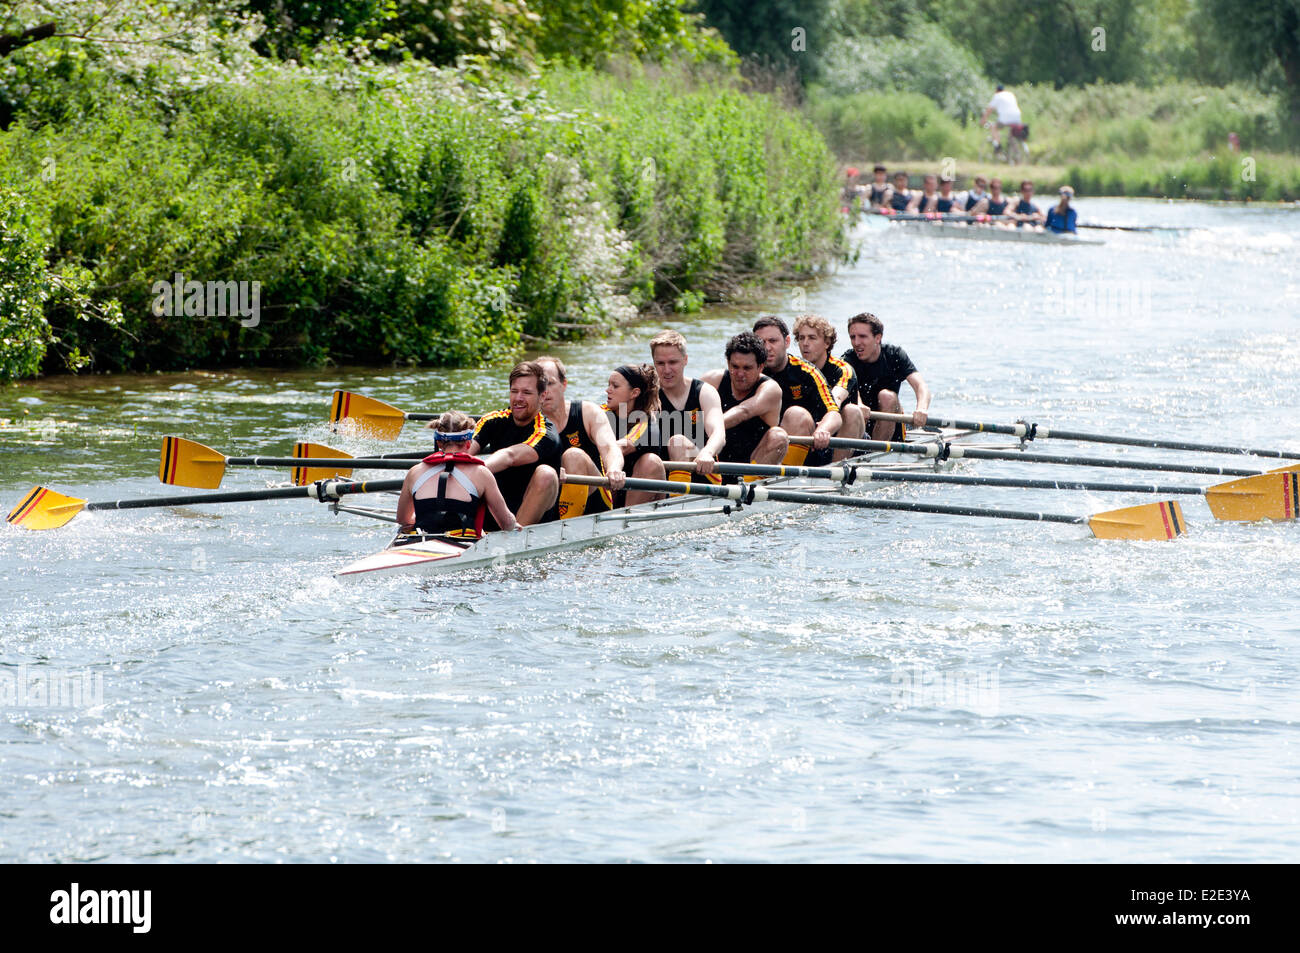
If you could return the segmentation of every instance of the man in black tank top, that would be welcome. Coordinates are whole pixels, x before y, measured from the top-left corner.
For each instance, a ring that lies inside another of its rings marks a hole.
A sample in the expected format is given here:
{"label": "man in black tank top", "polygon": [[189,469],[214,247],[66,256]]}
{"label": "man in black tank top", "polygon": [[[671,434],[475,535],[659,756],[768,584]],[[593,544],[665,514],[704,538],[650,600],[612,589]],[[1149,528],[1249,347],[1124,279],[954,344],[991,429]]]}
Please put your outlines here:
{"label": "man in black tank top", "polygon": [[751,332],[742,332],[729,340],[725,350],[727,369],[707,372],[701,379],[717,388],[723,412],[726,439],[720,459],[726,462],[777,464],[784,458],[789,445],[788,436],[779,425],[781,406],[781,387],[762,373],[768,355],[764,343]]}
{"label": "man in black tank top", "polygon": [[686,376],[687,353],[685,338],[677,331],[667,330],[655,336],[650,343],[651,356],[658,378],[661,409],[653,421],[649,438],[650,447],[664,462],[694,460],[696,472],[705,475],[712,473],[712,466],[725,445],[726,429],[719,395],[715,386]]}
{"label": "man in black tank top", "polygon": [[[790,338],[788,328],[780,318],[769,315],[758,318],[752,330],[764,342],[767,357],[764,372],[780,386],[782,393],[780,425],[788,435],[811,436],[819,465],[830,462],[829,439],[839,435],[843,421],[838,404],[820,372],[805,361],[788,353]],[[810,452],[806,444],[791,444],[783,461],[788,466],[804,466]]]}
{"label": "man in black tank top", "polygon": [[[588,475],[605,475],[609,480],[609,491],[617,492],[625,488],[624,457],[605,411],[593,401],[567,401],[567,373],[560,360],[548,356],[536,360],[546,373],[546,391],[541,400],[542,411],[559,432],[562,452],[561,465],[566,471]],[[590,500],[593,488],[575,484],[561,490],[557,503],[556,517],[562,518],[569,504],[578,493]],[[580,508],[587,512],[595,512],[597,508],[587,504]]]}

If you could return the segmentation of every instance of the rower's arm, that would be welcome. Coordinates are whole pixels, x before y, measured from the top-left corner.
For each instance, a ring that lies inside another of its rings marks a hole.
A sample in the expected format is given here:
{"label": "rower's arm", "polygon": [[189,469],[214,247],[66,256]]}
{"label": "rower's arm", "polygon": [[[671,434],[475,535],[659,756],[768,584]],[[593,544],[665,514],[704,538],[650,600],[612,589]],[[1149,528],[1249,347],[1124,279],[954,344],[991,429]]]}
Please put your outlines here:
{"label": "rower's arm", "polygon": [[815,437],[820,432],[826,433],[828,437],[834,437],[841,428],[843,420],[838,410],[834,410],[825,414],[815,427],[813,435]]}
{"label": "rower's arm", "polygon": [[415,509],[411,487],[416,476],[416,469],[424,465],[418,464],[408,471],[401,489],[397,506],[396,516],[400,531],[406,532],[414,528],[415,520]]}
{"label": "rower's arm", "polygon": [[494,475],[512,467],[533,464],[539,460],[539,456],[534,449],[523,444],[516,444],[497,451],[488,456],[485,461],[488,470]]}
{"label": "rower's arm", "polygon": [[475,467],[473,471],[475,484],[500,528],[507,531],[517,529],[519,525],[514,515],[509,509],[500,491],[494,475],[485,468]]}
{"label": "rower's arm", "polygon": [[706,442],[701,452],[706,453],[715,459],[725,446],[726,434],[725,416],[722,410],[720,396],[715,386],[706,382],[701,389],[699,397]]}
{"label": "rower's arm", "polygon": [[928,419],[928,411],[931,399],[931,392],[919,371],[915,371],[906,378],[906,382],[912,387],[916,396],[916,409],[913,415],[913,426],[924,426]]}
{"label": "rower's arm", "polygon": [[598,405],[592,402],[583,402],[584,423],[600,454],[607,475],[613,472],[622,472],[624,468],[624,455],[606,414]]}

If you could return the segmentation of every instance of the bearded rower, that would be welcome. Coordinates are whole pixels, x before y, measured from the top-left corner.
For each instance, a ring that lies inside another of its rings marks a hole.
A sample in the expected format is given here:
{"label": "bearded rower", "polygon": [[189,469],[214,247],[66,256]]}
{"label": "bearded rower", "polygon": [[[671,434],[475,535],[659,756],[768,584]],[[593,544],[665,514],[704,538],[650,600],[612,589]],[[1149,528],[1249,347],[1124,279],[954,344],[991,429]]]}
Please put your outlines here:
{"label": "bearded rower", "polygon": [[[546,388],[545,371],[535,362],[522,362],[512,370],[509,380],[510,408],[485,415],[479,419],[468,448],[470,455],[490,454],[485,462],[488,469],[496,475],[502,495],[520,524],[527,525],[545,521],[556,501],[558,493],[561,446],[558,432],[541,411],[541,400]],[[488,529],[500,528],[490,514]]]}
{"label": "bearded rower", "polygon": [[725,349],[727,368],[708,372],[700,379],[718,389],[727,437],[719,460],[726,462],[777,464],[783,460],[789,445],[787,434],[779,425],[782,395],[780,386],[762,373],[768,353],[763,341],[751,332],[743,332],[729,339]]}
{"label": "bearded rower", "polygon": [[[788,354],[790,339],[788,328],[780,318],[770,315],[761,317],[754,323],[753,332],[763,343],[767,354],[763,372],[780,386],[782,396],[780,426],[788,435],[813,436],[813,453],[822,464],[830,460],[829,439],[839,434],[843,422],[837,403],[826,381],[816,368],[803,359]],[[792,466],[802,466],[810,453],[807,445],[791,445],[782,462]]]}
{"label": "bearded rower", "polygon": [[495,477],[482,460],[465,452],[472,438],[474,425],[469,416],[456,410],[442,414],[434,424],[435,451],[409,470],[399,496],[396,516],[402,532],[444,533],[475,538],[482,536],[486,511],[490,510],[496,523],[505,530],[519,529],[519,525],[502,496]]}
{"label": "bearded rower", "polygon": [[[862,407],[857,401],[858,382],[853,368],[844,360],[833,355],[832,350],[837,340],[837,331],[824,317],[813,314],[799,316],[794,325],[793,334],[804,360],[813,366],[826,380],[843,421],[837,436],[860,440],[865,432],[865,418]],[[832,456],[822,451],[809,454],[805,465],[819,466]],[[833,460],[837,462],[851,455],[851,449],[834,450]]]}
{"label": "bearded rower", "polygon": [[[873,314],[861,313],[849,319],[848,328],[852,347],[841,356],[853,368],[858,379],[857,400],[869,410],[898,414],[902,412],[898,391],[905,380],[914,390],[917,406],[912,416],[913,426],[922,427],[927,421],[931,394],[922,376],[903,349],[894,344],[882,344],[883,322]],[[873,424],[871,440],[901,440],[904,436],[902,425],[880,419]]]}
{"label": "bearded rower", "polygon": [[685,376],[685,368],[688,360],[685,338],[675,330],[664,330],[650,341],[650,351],[659,386],[660,409],[652,420],[650,445],[663,462],[695,460],[695,472],[704,475],[712,475],[714,463],[723,449],[727,435],[720,395],[714,385]]}

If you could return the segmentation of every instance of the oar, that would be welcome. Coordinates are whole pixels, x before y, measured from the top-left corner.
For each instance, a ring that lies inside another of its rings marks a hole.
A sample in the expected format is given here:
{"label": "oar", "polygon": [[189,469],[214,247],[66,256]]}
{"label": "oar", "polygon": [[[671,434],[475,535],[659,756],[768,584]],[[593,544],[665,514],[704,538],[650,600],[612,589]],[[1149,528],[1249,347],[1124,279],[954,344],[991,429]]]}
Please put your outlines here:
{"label": "oar", "polygon": [[[1168,540],[1185,533],[1185,525],[1180,505],[1174,501],[1164,501],[1084,516],[874,499],[771,488],[752,483],[718,486],[714,485],[628,478],[626,488],[645,491],[709,496],[729,499],[745,504],[767,500],[808,504],[834,505],[866,509],[890,510],[1085,525],[1100,539]],[[607,485],[607,478],[567,474],[564,482],[589,485]]]}
{"label": "oar", "polygon": [[[416,463],[413,459],[387,457],[359,458],[315,444],[297,443],[292,457],[226,457],[218,451],[188,439],[177,437],[165,437],[162,442],[159,476],[160,481],[167,484],[206,489],[218,489],[228,466],[268,467],[292,467],[292,483],[302,486],[324,479],[351,476],[352,469],[408,469]],[[328,451],[334,456],[317,456],[320,450]]]}
{"label": "oar", "polygon": [[1164,231],[1187,231],[1191,228],[1185,227],[1161,226],[1128,226],[1085,223],[1076,223],[1077,228],[1105,230],[1117,230],[1137,232]]}
{"label": "oar", "polygon": [[[407,421],[433,421],[440,417],[441,413],[407,412],[380,400],[352,392],[337,390],[333,392],[331,404],[331,428],[337,430],[344,421],[351,421],[350,425],[363,435],[386,440],[396,439],[400,434],[403,424]],[[478,417],[470,414],[470,420],[478,421]]]}
{"label": "oar", "polygon": [[[930,426],[1006,434],[1030,440],[1043,438],[1102,443],[1157,449],[1169,449],[1222,454],[1249,455],[1272,458],[1300,460],[1300,451],[1289,452],[1271,449],[1259,449],[1140,437],[1132,437],[1109,434],[1063,430],[1033,423],[995,424],[935,417],[931,415],[927,421]],[[870,411],[870,418],[911,424],[913,418],[909,415]]]}
{"label": "oar", "polygon": [[58,493],[45,487],[37,486],[7,515],[7,522],[33,530],[43,530],[61,527],[83,510],[151,508],[217,503],[269,500],[302,497],[320,500],[337,500],[344,495],[399,490],[403,483],[402,479],[370,482],[325,481],[307,486],[162,497],[140,498],[101,502],[92,502]]}
{"label": "oar", "polygon": [[[1139,484],[1041,480],[894,471],[873,468],[870,464],[824,467],[790,467],[779,465],[715,463],[714,468],[718,473],[751,476],[775,476],[833,480],[850,484],[857,481],[913,483],[1014,488],[1204,496],[1213,515],[1223,521],[1293,520],[1300,509],[1300,473],[1268,473],[1207,487],[1179,485]],[[666,463],[667,470],[691,470],[692,463]]]}
{"label": "oar", "polygon": [[[917,444],[837,438],[830,438],[829,447],[882,452],[898,452],[942,459],[956,458],[987,459],[1078,466],[1091,466],[1164,472],[1174,472],[1229,476],[1256,476],[1266,471],[1205,465],[1164,463],[1148,461],[1132,461],[1125,458],[1104,458],[1040,454],[1018,451],[1004,451],[976,448],[967,448],[957,444]],[[789,436],[790,443],[812,445],[812,436]]]}
{"label": "oar", "polygon": [[998,221],[1011,221],[1014,217],[1006,215],[972,215],[957,213],[925,213],[919,212],[911,213],[877,210],[869,214],[881,215],[890,221],[903,221],[907,222],[920,221],[983,223]]}

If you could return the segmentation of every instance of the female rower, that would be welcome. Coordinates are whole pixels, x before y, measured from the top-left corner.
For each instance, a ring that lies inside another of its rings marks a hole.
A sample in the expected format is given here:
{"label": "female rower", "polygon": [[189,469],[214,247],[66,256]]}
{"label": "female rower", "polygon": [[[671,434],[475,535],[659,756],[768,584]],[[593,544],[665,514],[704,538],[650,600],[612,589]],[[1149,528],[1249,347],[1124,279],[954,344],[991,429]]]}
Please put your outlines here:
{"label": "female rower", "polygon": [[436,450],[409,470],[400,493],[397,509],[397,520],[403,532],[419,531],[431,534],[443,533],[474,538],[482,537],[485,511],[489,508],[498,525],[507,530],[521,528],[501,494],[495,477],[479,459],[464,452],[473,437],[474,425],[471,417],[458,411],[450,411],[441,415],[433,425]]}
{"label": "female rower", "polygon": [[[660,409],[659,391],[657,374],[652,364],[621,365],[612,372],[607,384],[605,409],[612,415],[612,422],[624,455],[625,469],[633,478],[666,480],[664,464],[658,454],[649,450],[648,423]],[[663,494],[629,490],[614,495],[614,506],[633,505],[661,498]]]}

